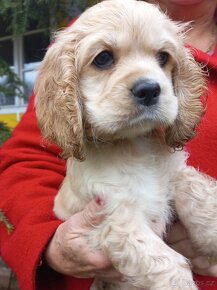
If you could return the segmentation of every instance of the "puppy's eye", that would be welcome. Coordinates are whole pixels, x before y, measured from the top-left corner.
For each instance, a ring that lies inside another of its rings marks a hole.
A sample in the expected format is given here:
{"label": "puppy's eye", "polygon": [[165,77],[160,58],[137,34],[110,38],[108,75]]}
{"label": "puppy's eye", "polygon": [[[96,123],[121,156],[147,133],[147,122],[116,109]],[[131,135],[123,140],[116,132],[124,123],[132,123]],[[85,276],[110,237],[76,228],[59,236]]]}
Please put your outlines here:
{"label": "puppy's eye", "polygon": [[114,62],[114,58],[112,52],[105,50],[100,53],[94,58],[93,63],[97,68],[103,69],[107,69],[111,67],[111,66]]}
{"label": "puppy's eye", "polygon": [[169,57],[170,57],[168,53],[164,51],[160,51],[162,52],[159,52],[157,56],[158,60],[159,63],[161,67],[163,67],[168,63],[169,59]]}

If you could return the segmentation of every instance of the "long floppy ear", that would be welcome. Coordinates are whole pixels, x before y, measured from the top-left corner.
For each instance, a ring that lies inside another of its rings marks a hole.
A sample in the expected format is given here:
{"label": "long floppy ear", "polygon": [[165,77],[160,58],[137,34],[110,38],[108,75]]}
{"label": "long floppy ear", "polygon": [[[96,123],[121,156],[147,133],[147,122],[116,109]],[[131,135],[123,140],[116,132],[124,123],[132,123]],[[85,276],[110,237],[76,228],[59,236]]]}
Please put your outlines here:
{"label": "long floppy ear", "polygon": [[38,77],[34,89],[36,97],[35,105],[39,126],[45,139],[55,143],[63,150],[62,154],[65,159],[73,155],[77,159],[82,160],[84,159],[83,152],[83,136],[82,113],[82,104],[79,96],[78,79],[76,52],[76,48],[75,41],[67,39],[67,32],[62,32],[63,36],[60,34],[58,38],[48,50],[40,68]]}
{"label": "long floppy ear", "polygon": [[194,59],[192,55],[188,49],[184,48],[185,49],[180,50],[179,57],[177,60],[177,65],[174,70],[173,75],[173,83],[175,95],[177,96],[179,105],[178,114],[176,119],[173,125],[168,128],[165,133],[165,139],[167,144],[171,147],[175,149],[183,148],[186,142],[193,138],[196,133],[196,128],[199,123],[204,112],[204,109],[202,97],[205,92],[205,74],[201,67]]}

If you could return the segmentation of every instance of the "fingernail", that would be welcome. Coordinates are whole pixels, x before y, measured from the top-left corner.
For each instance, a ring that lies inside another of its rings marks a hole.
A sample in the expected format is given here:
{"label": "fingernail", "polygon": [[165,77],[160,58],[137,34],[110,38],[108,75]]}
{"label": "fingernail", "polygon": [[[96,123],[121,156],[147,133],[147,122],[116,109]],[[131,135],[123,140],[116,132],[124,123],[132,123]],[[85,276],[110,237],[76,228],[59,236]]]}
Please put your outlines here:
{"label": "fingernail", "polygon": [[104,205],[104,201],[101,197],[97,196],[95,200],[96,203],[101,206]]}

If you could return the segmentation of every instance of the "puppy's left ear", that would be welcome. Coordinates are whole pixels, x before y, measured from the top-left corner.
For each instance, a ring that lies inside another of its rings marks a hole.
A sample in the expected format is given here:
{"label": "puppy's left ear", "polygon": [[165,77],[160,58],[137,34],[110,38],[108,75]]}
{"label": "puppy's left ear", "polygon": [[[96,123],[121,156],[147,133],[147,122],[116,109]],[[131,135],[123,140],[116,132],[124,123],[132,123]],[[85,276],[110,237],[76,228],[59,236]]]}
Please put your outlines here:
{"label": "puppy's left ear", "polygon": [[192,55],[188,49],[184,48],[185,49],[180,50],[177,61],[177,64],[173,72],[173,80],[174,92],[178,100],[178,114],[176,119],[173,125],[168,128],[165,133],[165,139],[167,144],[171,147],[175,149],[183,148],[186,142],[193,138],[196,133],[196,128],[199,123],[204,112],[204,106],[201,98],[205,92],[205,74],[201,66],[194,59]]}

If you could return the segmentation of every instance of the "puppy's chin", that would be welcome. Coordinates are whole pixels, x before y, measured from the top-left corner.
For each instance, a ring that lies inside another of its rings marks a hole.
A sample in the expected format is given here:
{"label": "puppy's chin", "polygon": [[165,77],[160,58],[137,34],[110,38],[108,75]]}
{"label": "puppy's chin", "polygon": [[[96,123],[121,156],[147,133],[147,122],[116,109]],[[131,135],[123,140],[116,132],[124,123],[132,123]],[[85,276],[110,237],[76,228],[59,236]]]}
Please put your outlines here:
{"label": "puppy's chin", "polygon": [[88,139],[92,139],[99,140],[107,142],[114,141],[121,139],[131,139],[139,136],[143,136],[148,135],[152,132],[159,129],[165,129],[173,124],[177,116],[178,112],[178,107],[174,106],[174,110],[170,110],[167,114],[162,114],[162,110],[146,109],[142,108],[133,114],[127,116],[123,116],[116,121],[105,122],[93,123],[86,128],[86,136],[88,136]]}
{"label": "puppy's chin", "polygon": [[[110,140],[136,137],[140,135],[144,135],[148,134],[154,130],[160,128],[166,128],[172,125],[177,117],[178,113],[178,99],[173,93],[172,88],[168,85],[166,88],[162,86],[162,91],[157,102],[153,104],[144,104],[134,96],[129,93],[129,89],[127,90],[122,89],[122,91],[117,93],[109,92],[105,94],[101,93],[90,96],[86,89],[83,93],[86,101],[84,105],[85,115],[85,122],[83,123],[89,124],[89,130],[86,130],[86,136],[95,138],[96,139]],[[124,85],[118,87],[123,89]]]}
{"label": "puppy's chin", "polygon": [[134,124],[129,127],[124,128],[121,130],[120,130],[113,134],[112,138],[114,139],[112,140],[125,139],[131,139],[140,136],[149,135],[154,129],[159,128],[160,128],[160,124],[155,124],[148,122],[144,123],[140,123]]}

